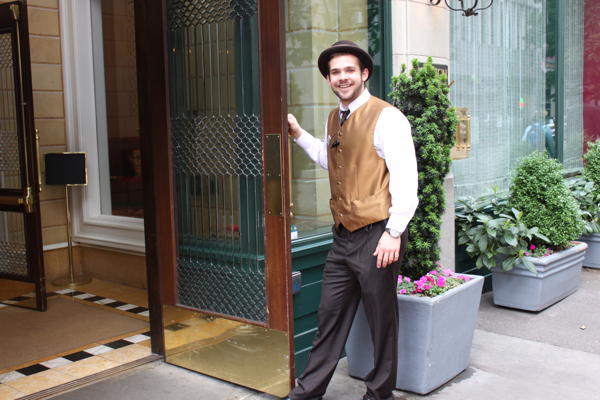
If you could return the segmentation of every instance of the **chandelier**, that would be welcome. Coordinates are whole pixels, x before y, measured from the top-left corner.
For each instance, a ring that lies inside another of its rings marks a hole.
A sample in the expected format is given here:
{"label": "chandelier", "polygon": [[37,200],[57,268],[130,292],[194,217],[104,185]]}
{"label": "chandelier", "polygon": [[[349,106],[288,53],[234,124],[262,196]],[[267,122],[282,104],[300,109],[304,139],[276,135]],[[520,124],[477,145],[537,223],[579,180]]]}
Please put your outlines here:
{"label": "chandelier", "polygon": [[[464,0],[457,0],[460,2],[461,8],[453,8],[448,4],[448,0],[443,0],[448,8],[453,11],[462,11],[464,17],[474,16],[478,15],[477,11],[484,10],[488,8],[493,4],[493,0],[490,0],[490,4],[486,7],[482,8],[476,8],[480,0],[473,0],[474,2],[473,6],[465,9]],[[430,0],[430,5],[435,6],[440,4],[441,0]]]}

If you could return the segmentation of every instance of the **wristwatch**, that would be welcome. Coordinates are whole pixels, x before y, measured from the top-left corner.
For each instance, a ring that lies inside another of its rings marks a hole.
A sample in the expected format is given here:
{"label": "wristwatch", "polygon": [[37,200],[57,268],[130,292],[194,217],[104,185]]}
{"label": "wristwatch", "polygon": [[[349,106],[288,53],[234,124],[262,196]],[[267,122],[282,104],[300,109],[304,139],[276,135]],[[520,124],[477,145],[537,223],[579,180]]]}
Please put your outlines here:
{"label": "wristwatch", "polygon": [[385,230],[391,237],[396,239],[401,237],[401,232],[398,231],[391,228],[386,228]]}

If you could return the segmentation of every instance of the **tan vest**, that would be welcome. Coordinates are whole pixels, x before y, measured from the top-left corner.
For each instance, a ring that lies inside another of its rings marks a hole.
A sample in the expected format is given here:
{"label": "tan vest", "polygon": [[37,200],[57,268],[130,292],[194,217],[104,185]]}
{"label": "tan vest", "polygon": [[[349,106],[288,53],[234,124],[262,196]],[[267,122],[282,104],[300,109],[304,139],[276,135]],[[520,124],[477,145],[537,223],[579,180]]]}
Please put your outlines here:
{"label": "tan vest", "polygon": [[[342,224],[351,232],[370,224],[389,218],[389,209],[391,205],[391,195],[389,191],[389,172],[384,160],[377,153],[374,147],[374,130],[382,109],[393,106],[371,95],[369,100],[350,115],[341,128],[339,122],[339,109],[334,109],[329,116],[327,126],[328,134],[331,138],[328,148],[328,167],[331,191],[330,207],[337,228]],[[341,143],[333,149],[331,146],[337,139]]]}

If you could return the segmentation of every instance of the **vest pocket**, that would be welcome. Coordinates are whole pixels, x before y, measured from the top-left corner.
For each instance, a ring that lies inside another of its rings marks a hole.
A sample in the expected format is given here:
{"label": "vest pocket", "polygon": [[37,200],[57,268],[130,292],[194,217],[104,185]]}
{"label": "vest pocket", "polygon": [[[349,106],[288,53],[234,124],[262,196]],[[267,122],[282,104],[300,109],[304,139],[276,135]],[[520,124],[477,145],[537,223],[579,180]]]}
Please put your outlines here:
{"label": "vest pocket", "polygon": [[387,199],[390,195],[386,192],[389,188],[384,188],[375,194],[362,199],[353,200],[351,201],[352,213],[355,216],[362,222],[366,221],[370,221],[366,224],[376,222],[389,216],[389,206]]}

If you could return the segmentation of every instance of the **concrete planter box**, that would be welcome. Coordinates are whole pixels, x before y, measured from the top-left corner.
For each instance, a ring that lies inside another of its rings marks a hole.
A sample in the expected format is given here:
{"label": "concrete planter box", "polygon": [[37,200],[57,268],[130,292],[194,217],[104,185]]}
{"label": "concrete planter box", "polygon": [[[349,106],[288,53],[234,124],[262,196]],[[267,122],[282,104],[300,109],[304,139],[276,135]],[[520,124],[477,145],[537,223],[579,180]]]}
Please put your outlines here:
{"label": "concrete planter box", "polygon": [[536,266],[537,276],[526,269],[524,265],[520,263],[508,272],[504,272],[498,264],[503,260],[497,257],[497,267],[492,268],[493,300],[496,305],[531,311],[540,311],[563,299],[577,290],[579,283],[582,265],[588,244],[576,242],[576,246],[567,250],[559,252],[547,257],[539,258],[527,257]]}
{"label": "concrete planter box", "polygon": [[600,234],[594,233],[590,236],[581,236],[578,241],[586,243],[588,246],[583,263],[583,266],[590,268],[600,269]]}
{"label": "concrete planter box", "polygon": [[[434,298],[426,298],[403,295],[398,295],[399,317],[398,370],[396,384],[396,388],[421,394],[427,394],[450,380],[467,368],[469,360],[484,279],[483,277],[467,275],[470,281]],[[373,347],[370,331],[363,306],[361,302],[355,318],[345,347],[351,376],[363,379],[374,366]]]}

